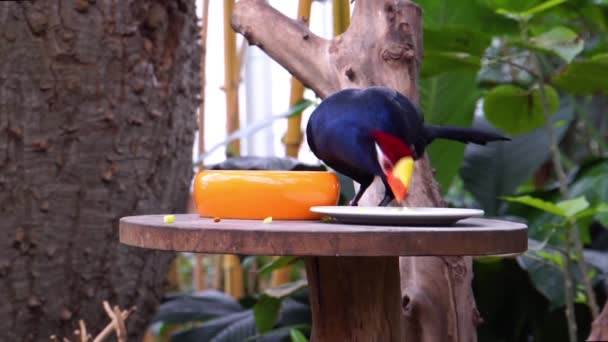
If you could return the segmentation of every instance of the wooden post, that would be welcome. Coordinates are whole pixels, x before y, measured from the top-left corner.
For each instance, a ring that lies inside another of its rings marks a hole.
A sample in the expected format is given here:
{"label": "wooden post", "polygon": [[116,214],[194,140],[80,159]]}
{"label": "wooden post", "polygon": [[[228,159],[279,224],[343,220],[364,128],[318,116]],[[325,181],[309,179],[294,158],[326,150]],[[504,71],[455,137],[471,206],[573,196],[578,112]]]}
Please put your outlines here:
{"label": "wooden post", "polygon": [[[396,89],[418,103],[417,77],[422,55],[422,13],[417,5],[407,0],[357,0],[348,30],[332,40],[326,40],[314,34],[305,26],[284,16],[262,0],[240,0],[236,6],[232,21],[233,28],[245,36],[251,44],[257,45],[322,98],[341,89],[384,85]],[[476,324],[479,320],[471,290],[472,268],[471,258],[416,257],[400,259],[403,310],[406,314],[404,318],[405,337],[411,341],[476,341]],[[443,206],[443,201],[426,154],[417,164],[407,206]],[[384,194],[384,187],[376,181],[366,193],[360,203],[364,205],[378,205]]]}
{"label": "wooden post", "polygon": [[310,298],[315,300],[312,305],[313,327],[311,341],[358,341],[365,342],[369,341],[396,342],[401,340],[401,333],[399,328],[401,324],[401,310],[399,300],[400,293],[399,280],[399,266],[398,257],[308,257],[306,261]]}

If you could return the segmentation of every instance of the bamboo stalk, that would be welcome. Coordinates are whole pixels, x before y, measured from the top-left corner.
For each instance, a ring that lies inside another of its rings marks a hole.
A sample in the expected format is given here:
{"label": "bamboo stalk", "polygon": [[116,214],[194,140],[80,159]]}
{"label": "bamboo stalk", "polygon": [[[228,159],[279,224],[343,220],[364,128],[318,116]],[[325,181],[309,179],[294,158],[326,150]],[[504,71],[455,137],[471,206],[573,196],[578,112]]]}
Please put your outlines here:
{"label": "bamboo stalk", "polygon": [[[288,119],[288,126],[286,135],[284,141],[286,149],[286,155],[297,158],[302,141],[303,135],[301,131],[301,116],[293,116]],[[292,76],[291,81],[291,91],[289,104],[290,108],[302,100],[304,92],[304,86],[297,78]],[[298,7],[298,19],[302,20],[308,26],[311,10],[312,0],[300,0]]]}
{"label": "bamboo stalk", "polygon": [[244,293],[243,278],[243,270],[239,260],[238,256],[234,255],[224,255],[223,267],[225,276],[224,292],[238,299],[243,297]]}
{"label": "bamboo stalk", "polygon": [[[284,141],[286,150],[286,155],[292,157],[297,158],[303,138],[303,135],[301,129],[301,115],[289,117],[288,120],[288,126]],[[290,100],[289,104],[290,108],[294,106],[303,99],[305,89],[302,83],[297,78],[292,76],[291,79],[291,87]],[[289,282],[291,271],[291,267],[287,266],[280,269],[273,271],[271,285],[274,287]],[[312,0],[300,0],[298,7],[298,19],[305,23],[308,27],[311,13]]]}
{"label": "bamboo stalk", "polygon": [[[239,129],[239,117],[238,94],[240,68],[236,48],[236,34],[231,25],[231,17],[235,2],[234,0],[224,0],[224,24],[225,62],[225,84],[226,100],[227,118],[226,123],[227,135]],[[243,289],[242,268],[239,260],[236,255],[224,255],[223,267],[225,278],[224,288],[225,292],[236,298],[242,297],[243,293]],[[235,140],[228,145],[227,156],[236,156],[240,155],[240,140]]]}
{"label": "bamboo stalk", "polygon": [[201,40],[202,48],[200,64],[200,98],[198,123],[199,129],[199,138],[198,145],[199,155],[205,151],[204,135],[205,101],[206,70],[206,46],[208,27],[209,0],[203,0],[203,8],[201,32]]}
{"label": "bamboo stalk", "polygon": [[346,31],[350,23],[350,0],[333,0],[333,26],[334,36],[339,35]]}
{"label": "bamboo stalk", "polygon": [[[237,62],[236,41],[236,34],[231,25],[231,17],[235,1],[233,0],[224,0],[224,34],[225,52],[224,56],[225,62],[225,82],[226,102],[227,118],[226,123],[227,135],[239,129],[239,114],[238,97],[239,75],[239,67]],[[236,156],[240,155],[240,140],[235,140],[228,145],[227,155],[231,155]]]}

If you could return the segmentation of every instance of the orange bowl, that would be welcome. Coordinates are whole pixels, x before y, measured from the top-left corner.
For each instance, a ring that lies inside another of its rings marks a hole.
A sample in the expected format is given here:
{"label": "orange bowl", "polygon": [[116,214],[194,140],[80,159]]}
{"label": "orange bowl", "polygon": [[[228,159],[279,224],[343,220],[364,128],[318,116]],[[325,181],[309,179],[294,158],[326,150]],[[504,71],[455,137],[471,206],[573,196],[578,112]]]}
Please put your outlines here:
{"label": "orange bowl", "polygon": [[319,219],[321,215],[313,213],[309,210],[311,206],[337,205],[339,199],[340,191],[340,185],[337,177],[334,173],[322,171],[263,171],[241,170],[205,170],[198,173],[194,182],[194,198],[198,213],[204,217],[212,217],[242,219],[263,219],[269,217],[274,219],[295,220],[308,220]]}

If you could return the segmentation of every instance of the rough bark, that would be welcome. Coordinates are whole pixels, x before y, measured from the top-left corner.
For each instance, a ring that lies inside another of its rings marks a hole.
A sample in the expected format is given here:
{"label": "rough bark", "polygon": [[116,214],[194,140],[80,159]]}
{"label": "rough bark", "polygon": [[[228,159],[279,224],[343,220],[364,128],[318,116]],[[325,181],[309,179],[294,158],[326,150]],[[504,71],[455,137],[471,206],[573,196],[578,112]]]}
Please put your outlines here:
{"label": "rough bark", "polygon": [[596,318],[592,324],[592,329],[590,335],[587,339],[587,341],[608,341],[608,303],[606,303],[600,315]]}
{"label": "rough bark", "polygon": [[[310,32],[302,22],[288,18],[271,7],[263,0],[239,0],[232,18],[232,26],[252,44],[257,45],[322,98],[341,89],[381,85],[393,87],[418,102],[417,76],[422,56],[422,14],[418,6],[407,0],[356,0],[351,26],[346,32],[332,40],[326,40]],[[471,289],[472,269],[471,258],[457,258],[418,257],[414,258],[401,258],[401,282],[405,316],[406,339],[410,341],[476,341],[475,326],[479,319]],[[408,202],[409,206],[441,206],[443,202],[427,156],[418,161]],[[378,205],[384,190],[377,180],[362,198],[361,205]]]}
{"label": "rough bark", "polygon": [[[310,299],[316,302],[311,303],[313,326],[311,341],[317,342],[332,341],[369,342],[369,341],[396,342],[401,340],[400,321],[400,307],[398,302],[394,299],[399,297],[398,257],[310,257],[305,259],[309,285]],[[377,281],[369,281],[370,277]]]}
{"label": "rough bark", "polygon": [[137,312],[127,320],[131,340],[143,333],[147,320],[156,309],[172,254],[132,248],[118,244],[118,218],[135,214],[185,211],[192,170],[191,161],[198,89],[198,54],[196,19],[193,0],[59,0],[55,1],[0,1],[0,173],[0,341],[48,341],[50,334],[72,337],[79,318],[85,319],[89,332],[97,333],[109,321],[101,305],[104,299],[125,308],[137,305]]}

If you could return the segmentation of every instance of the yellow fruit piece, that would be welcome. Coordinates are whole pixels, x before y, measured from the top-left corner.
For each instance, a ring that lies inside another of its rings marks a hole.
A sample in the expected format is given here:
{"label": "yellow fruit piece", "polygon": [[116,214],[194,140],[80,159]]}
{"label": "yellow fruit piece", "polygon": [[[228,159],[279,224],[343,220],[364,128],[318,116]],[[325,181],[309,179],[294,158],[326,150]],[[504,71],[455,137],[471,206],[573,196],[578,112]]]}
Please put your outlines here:
{"label": "yellow fruit piece", "polygon": [[174,223],[175,221],[175,215],[165,215],[163,218],[164,223]]}
{"label": "yellow fruit piece", "polygon": [[263,222],[265,224],[270,224],[272,221],[272,217],[268,217],[264,219]]}

